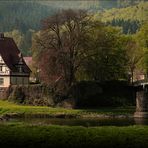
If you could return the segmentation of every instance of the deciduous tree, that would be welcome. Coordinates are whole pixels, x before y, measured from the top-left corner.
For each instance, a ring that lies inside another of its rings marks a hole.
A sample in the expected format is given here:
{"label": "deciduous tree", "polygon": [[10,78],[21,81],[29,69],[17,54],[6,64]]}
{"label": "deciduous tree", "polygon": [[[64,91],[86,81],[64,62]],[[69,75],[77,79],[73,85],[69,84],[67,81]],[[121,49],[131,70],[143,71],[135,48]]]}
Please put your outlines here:
{"label": "deciduous tree", "polygon": [[83,62],[83,60],[85,57],[85,52],[86,52],[83,47],[84,42],[87,42],[87,34],[91,25],[90,24],[88,20],[89,20],[89,18],[86,12],[81,10],[76,11],[70,10],[64,10],[42,21],[43,28],[39,35],[36,38],[34,45],[34,49],[40,49],[39,51],[35,50],[40,53],[36,56],[38,61],[39,67],[41,70],[41,77],[43,81],[49,84],[57,84],[57,83],[62,81],[62,87],[63,85],[65,90],[66,90],[72,86],[75,81],[75,76],[80,66]]}

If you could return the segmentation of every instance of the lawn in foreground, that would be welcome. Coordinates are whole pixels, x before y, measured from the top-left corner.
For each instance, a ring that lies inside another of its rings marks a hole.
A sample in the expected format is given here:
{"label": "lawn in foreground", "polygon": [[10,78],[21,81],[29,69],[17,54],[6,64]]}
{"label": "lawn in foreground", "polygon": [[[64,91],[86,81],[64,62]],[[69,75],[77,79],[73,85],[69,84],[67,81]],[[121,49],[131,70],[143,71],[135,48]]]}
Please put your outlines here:
{"label": "lawn in foreground", "polygon": [[106,147],[111,148],[147,148],[148,146],[148,126],[138,126],[116,127],[111,126],[93,127],[89,128],[83,127],[73,127],[63,126],[37,126],[21,124],[0,124],[0,146],[1,148],[6,147],[20,147],[33,148],[60,147],[98,147],[102,148]]}
{"label": "lawn in foreground", "polygon": [[0,100],[0,115],[11,114],[13,113],[27,115],[33,115],[37,114],[44,115],[55,115],[62,114],[78,116],[87,115],[92,116],[90,115],[94,116],[98,114],[115,115],[132,115],[134,113],[135,109],[135,107],[129,107],[123,108],[125,107],[115,108],[107,108],[89,109],[73,109],[55,108],[43,106],[34,106],[18,105],[11,102],[5,101]]}
{"label": "lawn in foreground", "polygon": [[[92,127],[86,128],[88,127],[72,126],[59,126],[31,125],[23,123],[12,123],[1,121],[0,126],[0,148],[9,147],[19,147],[35,148],[58,147],[96,147],[105,148],[103,147],[112,148],[148,148],[148,126],[136,126],[118,127],[112,126]],[[13,103],[6,101],[0,101],[0,115],[3,115],[12,113],[25,114],[66,114],[83,115],[110,114],[108,115],[117,114],[124,114],[126,115],[133,114],[135,108],[112,108],[88,109],[81,109],[77,110],[73,109],[53,108],[49,107],[27,106],[23,105],[17,105]]]}

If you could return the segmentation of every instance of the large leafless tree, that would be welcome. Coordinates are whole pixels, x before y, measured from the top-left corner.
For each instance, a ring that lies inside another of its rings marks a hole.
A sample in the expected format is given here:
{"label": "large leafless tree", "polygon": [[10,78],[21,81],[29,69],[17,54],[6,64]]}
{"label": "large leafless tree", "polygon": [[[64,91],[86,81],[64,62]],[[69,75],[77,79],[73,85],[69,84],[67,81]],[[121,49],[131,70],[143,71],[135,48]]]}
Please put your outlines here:
{"label": "large leafless tree", "polygon": [[39,58],[39,63],[41,70],[41,75],[44,80],[48,83],[57,84],[58,82],[62,82],[65,89],[69,88],[74,84],[75,80],[75,76],[77,71],[83,62],[84,58],[85,60],[85,55],[84,44],[87,44],[87,37],[88,31],[91,25],[90,24],[88,20],[90,19],[85,11],[79,10],[75,11],[71,10],[64,10],[42,21],[43,29],[40,34],[36,39],[36,44],[41,50]]}

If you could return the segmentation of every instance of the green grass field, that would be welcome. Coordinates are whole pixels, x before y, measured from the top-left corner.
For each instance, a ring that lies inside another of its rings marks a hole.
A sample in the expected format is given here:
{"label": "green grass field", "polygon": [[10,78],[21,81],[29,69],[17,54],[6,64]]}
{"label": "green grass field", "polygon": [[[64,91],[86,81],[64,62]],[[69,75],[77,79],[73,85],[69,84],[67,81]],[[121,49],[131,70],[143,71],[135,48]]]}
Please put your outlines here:
{"label": "green grass field", "polygon": [[6,147],[17,147],[36,148],[57,147],[85,147],[114,148],[147,148],[148,146],[148,126],[138,126],[118,127],[108,126],[101,127],[97,127],[89,128],[83,127],[53,126],[35,126],[19,124],[0,124],[0,146],[1,148]]}
{"label": "green grass field", "polygon": [[[76,126],[66,126],[44,125],[34,125],[26,123],[20,122],[10,122],[0,121],[0,148],[10,147],[13,148],[17,147],[22,148],[40,148],[63,147],[68,148],[75,147],[81,147],[112,148],[148,148],[148,126],[126,126],[122,127],[110,126],[88,127]],[[34,106],[28,106],[18,105],[11,102],[5,101],[0,101],[0,115],[13,114],[13,113],[27,115],[31,114],[32,115],[40,114],[42,115],[46,114],[53,115],[59,114],[78,115],[90,115],[94,116],[99,114],[118,115],[122,114],[125,115],[132,115],[135,109],[134,107],[120,108],[111,108],[89,109],[78,109],[80,110],[57,108],[44,107]]]}
{"label": "green grass field", "polygon": [[32,106],[18,105],[11,102],[5,101],[0,100],[0,115],[11,114],[25,115],[27,116],[32,115],[49,115],[53,116],[62,115],[70,115],[75,117],[80,116],[86,116],[93,117],[99,114],[112,115],[132,115],[134,113],[135,109],[135,107],[129,107],[111,108],[107,108],[89,109],[73,109],[55,108],[39,106]]}

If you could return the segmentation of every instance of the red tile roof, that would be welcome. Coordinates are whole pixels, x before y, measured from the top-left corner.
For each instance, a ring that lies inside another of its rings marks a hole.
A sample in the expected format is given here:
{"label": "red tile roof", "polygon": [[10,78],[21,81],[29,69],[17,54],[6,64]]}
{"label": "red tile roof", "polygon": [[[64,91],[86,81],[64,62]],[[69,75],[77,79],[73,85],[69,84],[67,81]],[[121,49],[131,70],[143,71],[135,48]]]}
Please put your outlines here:
{"label": "red tile roof", "polygon": [[32,64],[32,57],[23,57],[23,58],[25,62],[28,66]]}
{"label": "red tile roof", "polygon": [[[18,68],[17,70],[16,66],[18,63],[20,59],[19,55],[20,53],[20,52],[15,43],[13,39],[11,38],[6,37],[2,37],[2,39],[0,36],[0,54],[2,57],[5,63],[9,68],[12,72],[18,72]],[[27,65],[26,64],[24,60],[23,61],[23,71],[26,73],[30,73],[31,71]]]}

